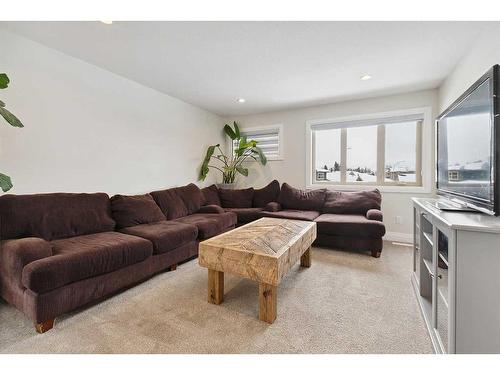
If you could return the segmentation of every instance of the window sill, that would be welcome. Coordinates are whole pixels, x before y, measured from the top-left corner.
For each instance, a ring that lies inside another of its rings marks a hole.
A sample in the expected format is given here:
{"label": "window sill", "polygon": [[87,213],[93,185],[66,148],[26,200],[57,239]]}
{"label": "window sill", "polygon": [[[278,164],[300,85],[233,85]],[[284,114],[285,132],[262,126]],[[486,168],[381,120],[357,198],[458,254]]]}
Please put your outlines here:
{"label": "window sill", "polygon": [[384,193],[397,193],[420,194],[430,194],[432,190],[428,187],[420,186],[413,186],[383,185],[379,186],[375,185],[346,185],[324,184],[308,184],[307,189],[317,189],[324,188],[332,190],[349,191],[353,191],[368,190],[377,188],[380,192]]}

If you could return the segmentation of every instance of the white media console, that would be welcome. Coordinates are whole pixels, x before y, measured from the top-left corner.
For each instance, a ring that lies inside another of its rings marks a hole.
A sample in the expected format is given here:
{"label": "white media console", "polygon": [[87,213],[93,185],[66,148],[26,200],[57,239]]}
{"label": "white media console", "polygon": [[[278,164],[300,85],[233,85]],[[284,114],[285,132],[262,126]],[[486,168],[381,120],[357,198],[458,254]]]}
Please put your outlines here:
{"label": "white media console", "polygon": [[442,211],[436,208],[437,199],[423,198],[412,198],[414,210],[414,251],[412,281],[421,310],[436,353],[500,353],[500,217],[495,217],[480,213]]}

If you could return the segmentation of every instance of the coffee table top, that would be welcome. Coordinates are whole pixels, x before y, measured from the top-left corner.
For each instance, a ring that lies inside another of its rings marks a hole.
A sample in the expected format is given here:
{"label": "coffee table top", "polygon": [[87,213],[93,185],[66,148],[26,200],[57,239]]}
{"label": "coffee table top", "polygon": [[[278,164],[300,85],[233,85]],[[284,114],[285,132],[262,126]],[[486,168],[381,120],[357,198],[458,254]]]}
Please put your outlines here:
{"label": "coffee table top", "polygon": [[202,242],[199,247],[199,265],[218,271],[232,273],[237,275],[273,285],[277,285],[292,266],[299,260],[301,255],[308,249],[316,238],[316,222],[272,218],[263,218]]}

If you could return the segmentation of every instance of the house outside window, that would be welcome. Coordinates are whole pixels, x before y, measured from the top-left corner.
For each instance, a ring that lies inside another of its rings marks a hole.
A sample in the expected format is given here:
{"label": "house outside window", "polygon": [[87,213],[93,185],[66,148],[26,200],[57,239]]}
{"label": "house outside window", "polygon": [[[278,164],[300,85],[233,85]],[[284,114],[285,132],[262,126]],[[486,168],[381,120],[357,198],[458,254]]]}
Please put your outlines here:
{"label": "house outside window", "polygon": [[449,172],[448,170],[449,180],[450,181],[459,181],[460,179],[459,175],[459,171],[455,170],[450,170]]}

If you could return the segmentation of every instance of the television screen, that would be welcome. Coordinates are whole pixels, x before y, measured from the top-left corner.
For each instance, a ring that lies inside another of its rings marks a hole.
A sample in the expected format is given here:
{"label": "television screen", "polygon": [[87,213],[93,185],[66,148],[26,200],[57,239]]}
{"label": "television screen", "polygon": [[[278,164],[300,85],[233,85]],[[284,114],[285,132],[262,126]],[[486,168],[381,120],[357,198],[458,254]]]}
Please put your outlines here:
{"label": "television screen", "polygon": [[493,111],[492,78],[488,77],[447,113],[438,119],[437,156],[438,171],[437,175],[438,191],[449,193],[459,197],[463,197],[490,205],[493,201],[494,190],[492,166],[493,162]]}

